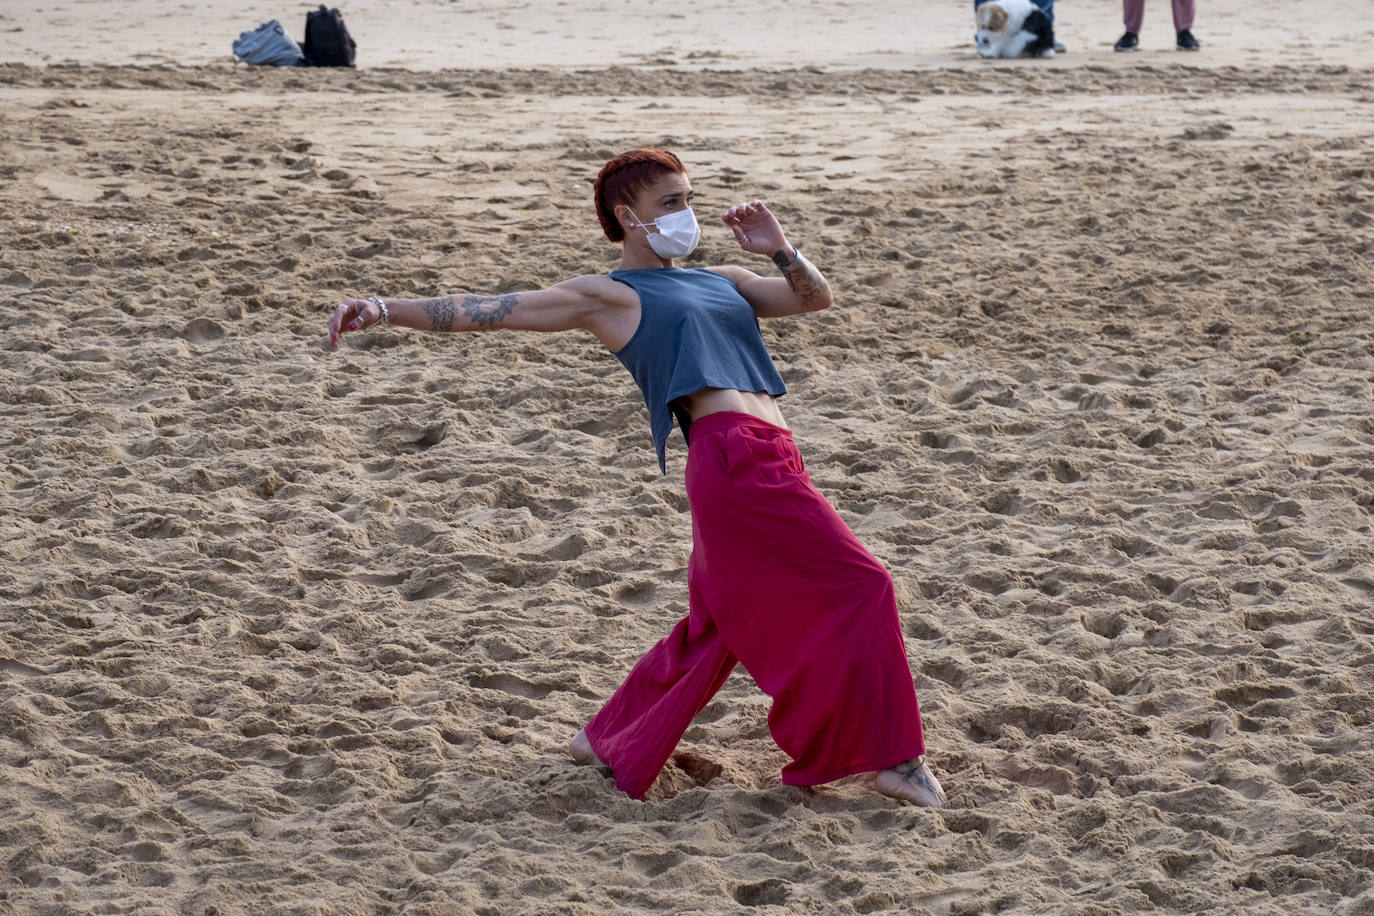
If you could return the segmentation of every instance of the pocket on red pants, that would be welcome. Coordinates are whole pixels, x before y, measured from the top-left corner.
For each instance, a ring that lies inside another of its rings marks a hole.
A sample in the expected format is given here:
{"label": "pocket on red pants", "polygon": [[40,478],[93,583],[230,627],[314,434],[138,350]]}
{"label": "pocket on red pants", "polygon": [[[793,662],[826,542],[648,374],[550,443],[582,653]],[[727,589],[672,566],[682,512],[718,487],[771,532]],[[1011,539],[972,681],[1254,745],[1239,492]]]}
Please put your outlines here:
{"label": "pocket on red pants", "polygon": [[774,482],[801,474],[804,470],[800,456],[790,439],[784,432],[750,427],[741,427],[728,431],[726,441],[727,473],[732,479],[751,474],[768,481]]}

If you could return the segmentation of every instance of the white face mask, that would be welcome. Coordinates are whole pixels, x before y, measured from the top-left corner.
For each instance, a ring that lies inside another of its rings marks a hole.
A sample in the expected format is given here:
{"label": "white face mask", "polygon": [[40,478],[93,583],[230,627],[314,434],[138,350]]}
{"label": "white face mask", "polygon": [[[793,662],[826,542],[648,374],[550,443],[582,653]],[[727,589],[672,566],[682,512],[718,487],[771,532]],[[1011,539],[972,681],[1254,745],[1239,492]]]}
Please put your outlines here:
{"label": "white face mask", "polygon": [[658,256],[665,259],[683,258],[691,254],[697,246],[700,236],[700,229],[693,211],[689,208],[665,214],[649,224],[642,223],[634,211],[627,207],[639,227],[647,229],[652,227],[658,231],[650,231],[647,236],[648,244]]}

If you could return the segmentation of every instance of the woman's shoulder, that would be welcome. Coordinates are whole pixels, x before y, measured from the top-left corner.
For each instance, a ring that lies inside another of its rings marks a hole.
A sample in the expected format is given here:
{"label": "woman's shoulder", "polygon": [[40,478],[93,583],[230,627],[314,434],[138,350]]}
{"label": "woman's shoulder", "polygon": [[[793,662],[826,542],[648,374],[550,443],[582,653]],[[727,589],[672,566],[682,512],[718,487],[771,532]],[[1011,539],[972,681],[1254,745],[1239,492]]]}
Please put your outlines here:
{"label": "woman's shoulder", "polygon": [[748,278],[758,276],[746,268],[734,265],[721,265],[702,269],[708,272],[721,276],[729,280],[737,287]]}
{"label": "woman's shoulder", "polygon": [[624,283],[617,282],[612,275],[602,274],[587,274],[569,278],[558,283],[554,288],[612,304],[623,304],[627,297],[632,297],[633,293]]}

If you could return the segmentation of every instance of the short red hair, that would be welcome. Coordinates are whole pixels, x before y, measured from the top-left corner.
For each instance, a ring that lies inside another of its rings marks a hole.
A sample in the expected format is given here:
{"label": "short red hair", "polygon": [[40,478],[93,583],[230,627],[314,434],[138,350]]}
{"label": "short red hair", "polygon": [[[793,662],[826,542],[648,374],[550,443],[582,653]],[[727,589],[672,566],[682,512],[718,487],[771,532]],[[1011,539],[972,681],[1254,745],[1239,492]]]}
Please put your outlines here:
{"label": "short red hair", "polygon": [[679,158],[670,151],[659,149],[634,149],[619,154],[605,163],[595,181],[594,194],[598,217],[606,237],[614,243],[624,240],[624,231],[614,214],[615,207],[623,203],[627,203],[657,178],[666,173],[687,174]]}

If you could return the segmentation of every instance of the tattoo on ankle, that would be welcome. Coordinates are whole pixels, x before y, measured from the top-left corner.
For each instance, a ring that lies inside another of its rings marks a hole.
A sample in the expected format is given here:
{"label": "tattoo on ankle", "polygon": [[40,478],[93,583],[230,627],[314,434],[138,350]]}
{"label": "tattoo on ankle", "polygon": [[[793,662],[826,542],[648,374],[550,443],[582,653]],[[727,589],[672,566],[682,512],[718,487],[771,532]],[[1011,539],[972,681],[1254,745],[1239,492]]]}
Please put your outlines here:
{"label": "tattoo on ankle", "polygon": [[939,796],[943,794],[941,790],[935,782],[932,775],[925,764],[924,757],[918,757],[902,771],[903,779],[911,781],[935,795]]}

